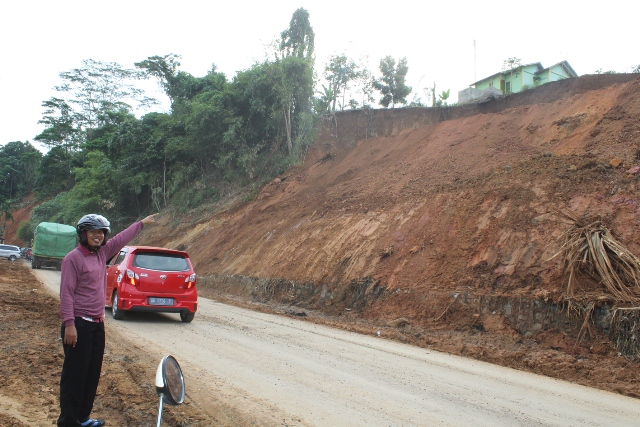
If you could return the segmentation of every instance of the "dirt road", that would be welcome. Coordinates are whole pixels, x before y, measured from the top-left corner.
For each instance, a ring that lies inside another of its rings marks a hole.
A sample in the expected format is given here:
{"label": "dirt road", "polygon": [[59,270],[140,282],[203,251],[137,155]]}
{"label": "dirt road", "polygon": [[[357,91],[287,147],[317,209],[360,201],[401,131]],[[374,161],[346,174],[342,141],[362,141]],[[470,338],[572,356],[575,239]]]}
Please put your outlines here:
{"label": "dirt road", "polygon": [[[250,311],[201,298],[198,314],[192,324],[182,324],[177,315],[130,313],[125,321],[114,321],[107,315],[108,338],[128,341],[152,354],[173,354],[180,363],[185,375],[188,395],[195,402],[220,399],[259,419],[283,425],[397,426],[468,425],[483,426],[518,425],[522,426],[635,425],[640,417],[640,406],[635,399],[497,366],[367,336],[329,328],[295,319]],[[57,293],[59,272],[39,270],[35,274],[52,292]]]}

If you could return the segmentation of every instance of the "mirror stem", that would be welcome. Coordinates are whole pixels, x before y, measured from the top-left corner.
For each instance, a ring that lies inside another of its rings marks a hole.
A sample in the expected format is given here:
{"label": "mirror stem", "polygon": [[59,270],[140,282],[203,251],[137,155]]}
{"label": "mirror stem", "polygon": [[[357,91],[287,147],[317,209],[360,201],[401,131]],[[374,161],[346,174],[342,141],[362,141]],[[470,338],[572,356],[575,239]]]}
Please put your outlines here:
{"label": "mirror stem", "polygon": [[160,427],[161,425],[162,420],[163,402],[163,395],[161,395],[160,394],[159,399],[158,415],[156,427]]}

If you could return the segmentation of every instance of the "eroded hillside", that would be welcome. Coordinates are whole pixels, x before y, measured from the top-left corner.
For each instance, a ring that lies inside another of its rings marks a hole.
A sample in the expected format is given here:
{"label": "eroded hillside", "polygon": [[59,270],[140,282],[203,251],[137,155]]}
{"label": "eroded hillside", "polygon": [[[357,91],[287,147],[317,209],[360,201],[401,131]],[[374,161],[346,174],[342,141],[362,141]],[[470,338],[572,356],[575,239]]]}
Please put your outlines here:
{"label": "eroded hillside", "polygon": [[162,215],[163,226],[145,232],[142,243],[187,249],[199,275],[199,294],[309,319],[336,326],[458,354],[638,397],[640,373],[638,369],[638,310],[615,311],[616,307],[638,304],[614,299],[600,282],[582,276],[569,300],[562,257],[551,258],[560,249],[558,238],[568,225],[561,213],[600,219],[626,249],[640,256],[640,165],[640,78],[636,75],[596,75],[562,81],[480,105],[439,109],[405,109],[343,112],[322,120],[317,139],[305,162],[266,185],[251,203],[217,204],[188,216]]}
{"label": "eroded hillside", "polygon": [[[554,240],[565,227],[554,213],[567,209],[579,215],[605,215],[609,227],[633,253],[640,254],[638,207],[638,173],[628,172],[638,161],[640,134],[640,81],[630,76],[590,76],[554,84],[475,107],[344,112],[324,121],[318,140],[302,166],[293,169],[266,186],[252,203],[200,217],[168,219],[165,232],[147,238],[144,242],[188,249],[200,275],[227,274],[290,280],[323,288],[323,303],[329,302],[357,280],[389,290],[472,292],[476,294],[543,296],[559,295],[565,287],[559,260],[546,261],[559,248]],[[408,293],[404,316],[419,317],[420,306],[411,309],[415,294]]]}

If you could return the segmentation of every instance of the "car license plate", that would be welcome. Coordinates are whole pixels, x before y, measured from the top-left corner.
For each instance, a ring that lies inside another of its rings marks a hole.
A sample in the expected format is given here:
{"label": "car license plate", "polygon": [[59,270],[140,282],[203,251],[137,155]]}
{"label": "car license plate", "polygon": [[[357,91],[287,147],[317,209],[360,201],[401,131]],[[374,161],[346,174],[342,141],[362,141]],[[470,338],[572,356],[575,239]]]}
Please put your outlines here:
{"label": "car license plate", "polygon": [[148,299],[148,303],[149,305],[170,306],[174,305],[174,299],[172,298],[167,298],[149,297]]}

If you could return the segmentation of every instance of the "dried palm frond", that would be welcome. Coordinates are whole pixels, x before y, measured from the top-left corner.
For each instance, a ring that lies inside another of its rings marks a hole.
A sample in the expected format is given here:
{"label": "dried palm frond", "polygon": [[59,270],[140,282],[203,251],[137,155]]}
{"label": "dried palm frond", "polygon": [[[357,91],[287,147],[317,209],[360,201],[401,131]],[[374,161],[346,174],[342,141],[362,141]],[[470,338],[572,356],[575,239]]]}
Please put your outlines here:
{"label": "dried palm frond", "polygon": [[575,287],[576,277],[578,273],[586,274],[603,285],[608,293],[615,302],[640,302],[640,260],[613,237],[609,230],[600,218],[579,218],[569,213],[563,213],[564,217],[570,221],[569,225],[559,238],[561,242],[561,250],[549,259],[561,255],[564,260],[565,271],[568,276],[567,289],[567,296],[571,298],[575,297]]}

